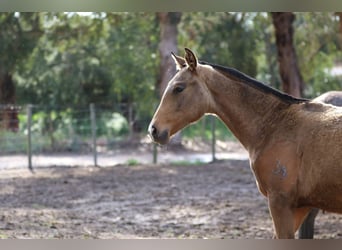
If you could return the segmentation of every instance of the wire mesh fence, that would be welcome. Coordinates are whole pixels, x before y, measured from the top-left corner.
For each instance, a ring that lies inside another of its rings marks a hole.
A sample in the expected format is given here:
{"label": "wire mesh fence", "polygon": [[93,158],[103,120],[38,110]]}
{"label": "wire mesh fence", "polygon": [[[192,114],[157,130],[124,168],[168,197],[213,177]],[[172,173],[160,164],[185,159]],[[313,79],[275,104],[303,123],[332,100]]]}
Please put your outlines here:
{"label": "wire mesh fence", "polygon": [[[4,105],[0,106],[0,167],[9,167],[17,164],[26,165],[31,169],[35,166],[47,164],[55,165],[64,164],[58,154],[68,155],[75,161],[79,160],[82,165],[85,161],[89,165],[98,165],[98,154],[105,151],[108,153],[119,147],[123,141],[127,141],[132,135],[129,123],[134,123],[123,116],[125,106],[110,108],[96,107],[93,103],[86,107],[72,108],[64,107],[50,108],[28,104],[24,106]],[[49,162],[46,162],[46,157],[49,157]],[[132,117],[128,109],[127,114]],[[108,159],[110,154],[106,154]]]}
{"label": "wire mesh fence", "polygon": [[[157,154],[159,148],[146,139],[149,119],[139,119],[134,109],[134,105],[122,105],[114,107],[107,107],[91,104],[87,106],[74,108],[68,107],[45,107],[29,104],[24,106],[4,105],[0,106],[0,168],[27,167],[32,170],[36,167],[56,165],[84,165],[101,166],[114,165],[125,161],[130,164],[141,163],[157,163],[163,159],[167,159],[168,154]],[[200,131],[201,136],[211,144],[210,155],[206,155],[206,161],[217,160],[216,144],[217,122],[214,117],[208,117],[198,124],[196,131]],[[187,134],[194,135],[193,131],[188,131]]]}

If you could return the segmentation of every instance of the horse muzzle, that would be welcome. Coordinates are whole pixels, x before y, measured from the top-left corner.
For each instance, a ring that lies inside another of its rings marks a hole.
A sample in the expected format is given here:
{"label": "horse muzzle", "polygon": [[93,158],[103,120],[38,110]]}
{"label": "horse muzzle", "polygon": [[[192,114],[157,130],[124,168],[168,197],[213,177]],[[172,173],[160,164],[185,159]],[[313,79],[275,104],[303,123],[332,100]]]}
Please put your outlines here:
{"label": "horse muzzle", "polygon": [[150,124],[148,131],[150,138],[155,142],[162,145],[167,144],[169,140],[169,131],[167,129],[160,131],[158,129],[154,124]]}

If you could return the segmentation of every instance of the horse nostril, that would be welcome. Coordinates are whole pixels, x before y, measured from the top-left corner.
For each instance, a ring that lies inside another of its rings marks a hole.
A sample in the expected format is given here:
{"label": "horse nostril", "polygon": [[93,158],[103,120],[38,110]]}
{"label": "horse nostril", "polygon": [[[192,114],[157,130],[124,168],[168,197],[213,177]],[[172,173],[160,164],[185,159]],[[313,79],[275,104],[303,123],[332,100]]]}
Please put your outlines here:
{"label": "horse nostril", "polygon": [[151,124],[148,129],[148,132],[149,136],[152,140],[152,141],[157,143],[161,145],[168,143],[169,139],[169,133],[167,129],[163,130],[158,130],[156,126]]}
{"label": "horse nostril", "polygon": [[158,133],[158,130],[157,129],[153,124],[150,129],[150,133],[154,139],[155,137],[156,139],[156,137]]}

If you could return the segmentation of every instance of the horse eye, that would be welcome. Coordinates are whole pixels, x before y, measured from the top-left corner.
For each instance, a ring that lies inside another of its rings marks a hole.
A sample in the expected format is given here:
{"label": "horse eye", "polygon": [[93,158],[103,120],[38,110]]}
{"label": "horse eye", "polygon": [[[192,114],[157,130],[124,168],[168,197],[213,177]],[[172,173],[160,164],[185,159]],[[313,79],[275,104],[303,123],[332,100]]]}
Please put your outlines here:
{"label": "horse eye", "polygon": [[174,87],[173,92],[177,94],[177,93],[181,93],[185,88],[186,87],[182,85],[178,85]]}

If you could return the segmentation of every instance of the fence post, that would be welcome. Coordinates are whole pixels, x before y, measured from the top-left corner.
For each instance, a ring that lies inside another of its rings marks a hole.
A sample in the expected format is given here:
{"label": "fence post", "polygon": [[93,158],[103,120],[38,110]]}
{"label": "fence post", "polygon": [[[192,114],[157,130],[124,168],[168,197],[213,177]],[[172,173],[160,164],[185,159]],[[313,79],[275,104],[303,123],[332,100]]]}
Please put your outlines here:
{"label": "fence post", "polygon": [[212,141],[212,162],[215,162],[216,160],[216,132],[215,134],[216,126],[216,118],[213,116],[211,116],[211,125]]}
{"label": "fence post", "polygon": [[153,164],[157,164],[157,157],[158,151],[156,143],[153,143]]}
{"label": "fence post", "polygon": [[129,131],[129,138],[132,139],[133,137],[133,104],[131,103],[126,104],[128,105],[128,115]]}
{"label": "fence post", "polygon": [[92,140],[93,146],[92,144],[93,151],[94,166],[98,166],[97,161],[97,155],[96,138],[96,119],[95,106],[92,102],[90,105],[90,112],[91,124],[92,136]]}
{"label": "fence post", "polygon": [[27,147],[28,163],[28,167],[31,172],[33,172],[32,161],[32,145],[31,134],[32,116],[32,106],[33,105],[29,104],[27,106],[27,132],[28,130],[27,139]]}

